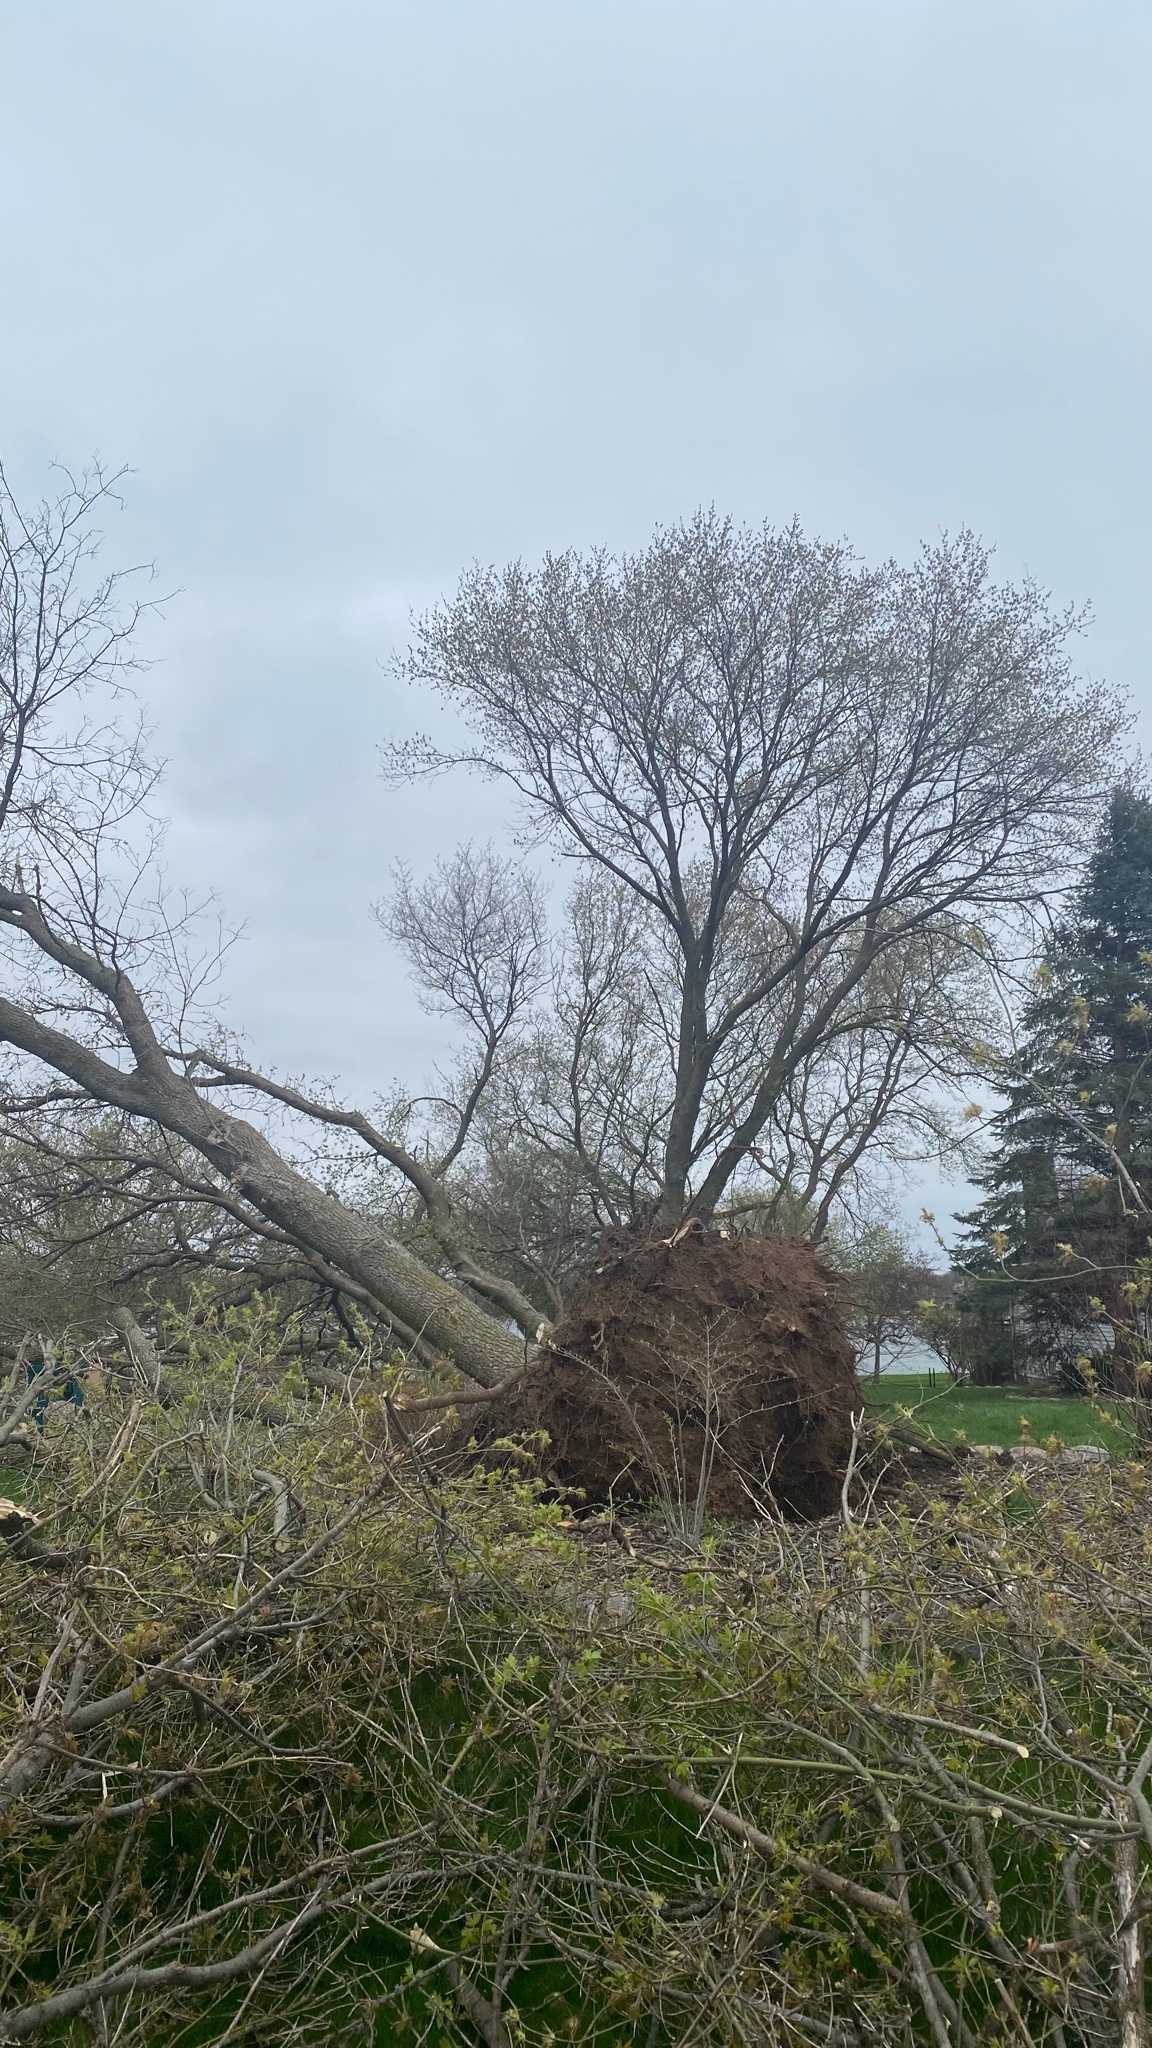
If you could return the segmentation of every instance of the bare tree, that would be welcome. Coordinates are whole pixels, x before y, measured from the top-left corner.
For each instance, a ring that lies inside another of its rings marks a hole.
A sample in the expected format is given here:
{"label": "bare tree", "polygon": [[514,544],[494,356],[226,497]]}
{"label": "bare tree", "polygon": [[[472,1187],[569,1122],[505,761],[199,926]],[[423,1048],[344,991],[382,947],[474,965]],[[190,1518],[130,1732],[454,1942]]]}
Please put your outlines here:
{"label": "bare tree", "polygon": [[[844,548],[810,542],[797,530],[743,532],[705,513],[633,557],[550,556],[541,569],[474,570],[454,600],[422,621],[406,673],[433,686],[473,727],[474,745],[452,757],[421,741],[386,750],[387,772],[406,777],[466,762],[506,779],[522,800],[525,827],[612,887],[586,895],[588,938],[577,1033],[612,1007],[621,1046],[634,1019],[610,961],[625,963],[663,1046],[654,1209],[664,1222],[716,1213],[817,1059],[874,1035],[924,1050],[915,1016],[893,1014],[893,963],[985,956],[1062,876],[1076,833],[1107,783],[1109,749],[1124,721],[1113,698],[1076,686],[1063,649],[1076,620],[1056,616],[1035,586],[995,586],[985,550],[967,533],[924,552],[912,568],[862,569]],[[630,1078],[651,1081],[651,1032]]]}
{"label": "bare tree", "polygon": [[[0,1006],[12,1108],[63,1117],[93,1101],[155,1127],[210,1168],[193,1193],[304,1263],[399,1334],[489,1386],[509,1374],[561,1293],[541,1247],[553,1226],[476,1234],[463,1196],[499,1151],[505,1195],[544,1142],[582,1243],[592,1223],[641,1212],[711,1216],[759,1174],[791,1202],[801,1167],[824,1209],[850,1181],[881,1120],[911,1114],[916,1091],[942,1047],[939,997],[987,947],[985,934],[1055,873],[1069,831],[1093,799],[1102,751],[1121,721],[1113,704],[1077,694],[1061,654],[1064,631],[1034,591],[996,591],[974,542],[944,547],[913,570],[870,573],[795,534],[742,536],[708,518],[664,537],[638,562],[550,562],[538,576],[474,577],[455,608],[425,623],[413,666],[463,698],[481,724],[480,758],[519,786],[539,824],[588,869],[573,901],[570,936],[547,984],[540,896],[487,856],[459,856],[421,887],[405,876],[385,919],[409,952],[431,1000],[467,1020],[474,1043],[417,1130],[347,1108],[323,1091],[261,1073],[222,1035],[206,1001],[219,960],[191,906],[163,895],[146,750],[106,714],[129,666],[137,607],[122,579],[98,571],[92,522],[112,483],[96,471],[26,518],[1,492],[0,944],[10,980]],[[358,1148],[378,1169],[385,1200],[340,1200],[241,1109],[247,1103]]]}
{"label": "bare tree", "polygon": [[[395,901],[380,914],[433,1005],[456,1017],[466,1034],[458,1062],[426,1097],[392,1105],[397,1129],[440,1179],[455,1235],[487,1266],[509,1273],[548,1316],[561,1312],[570,1279],[583,1267],[603,1231],[658,1212],[665,1155],[676,1106],[675,1030],[681,984],[666,934],[613,878],[593,870],[571,893],[545,969],[539,888],[530,871],[466,846],[438,866],[417,893],[405,874]],[[876,1172],[927,1154],[956,1156],[964,1150],[947,1101],[971,1071],[970,1043],[991,1036],[986,966],[966,929],[940,929],[887,948],[841,1009],[835,1025],[789,1072],[762,1131],[733,1176],[718,1214],[741,1227],[802,1228],[818,1241],[834,1214],[856,1210]],[[767,1037],[780,1020],[767,1004],[731,1035],[713,1071],[701,1115],[701,1141],[714,1150],[738,1129],[760,1084]],[[530,934],[533,973],[523,971],[524,934]],[[842,962],[834,956],[821,972],[839,974]]]}
{"label": "bare tree", "polygon": [[[9,991],[0,997],[0,1040],[15,1056],[8,1075],[8,1103],[34,1113],[96,1103],[153,1125],[200,1155],[213,1170],[206,1191],[311,1255],[402,1335],[443,1354],[483,1384],[496,1383],[520,1364],[523,1343],[507,1327],[516,1310],[534,1329],[537,1315],[498,1279],[467,1267],[458,1284],[422,1261],[376,1220],[337,1200],[298,1170],[255,1124],[225,1106],[228,1089],[267,1098],[324,1123],[344,1125],[414,1182],[436,1192],[422,1166],[361,1117],[254,1072],[227,1046],[203,1001],[219,959],[216,948],[201,954],[195,907],[165,898],[158,858],[160,834],[146,807],[155,776],[138,731],[125,733],[110,714],[132,661],[131,637],[140,609],[125,578],[99,571],[94,517],[109,504],[115,482],[97,469],[77,479],[65,474],[59,496],[25,515],[0,479],[0,932]],[[46,1089],[24,1070],[29,1060],[56,1077]]]}

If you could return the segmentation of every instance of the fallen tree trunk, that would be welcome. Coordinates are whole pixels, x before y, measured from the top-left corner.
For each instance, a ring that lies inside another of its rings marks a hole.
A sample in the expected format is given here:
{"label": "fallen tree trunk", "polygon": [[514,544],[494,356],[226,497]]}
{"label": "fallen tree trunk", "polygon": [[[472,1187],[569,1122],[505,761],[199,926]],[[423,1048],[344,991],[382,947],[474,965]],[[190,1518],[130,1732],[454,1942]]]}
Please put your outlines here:
{"label": "fallen tree trunk", "polygon": [[101,993],[115,1009],[136,1065],[121,1069],[90,1048],[6,998],[0,998],[0,1040],[31,1056],[80,1087],[91,1099],[149,1121],[192,1145],[263,1217],[357,1283],[462,1372],[486,1387],[512,1374],[524,1357],[523,1340],[419,1259],[378,1223],[363,1217],[321,1189],[290,1165],[254,1125],[210,1102],[166,1058],[138,994],[124,974],[48,933],[34,903],[0,890],[0,906],[44,951]]}

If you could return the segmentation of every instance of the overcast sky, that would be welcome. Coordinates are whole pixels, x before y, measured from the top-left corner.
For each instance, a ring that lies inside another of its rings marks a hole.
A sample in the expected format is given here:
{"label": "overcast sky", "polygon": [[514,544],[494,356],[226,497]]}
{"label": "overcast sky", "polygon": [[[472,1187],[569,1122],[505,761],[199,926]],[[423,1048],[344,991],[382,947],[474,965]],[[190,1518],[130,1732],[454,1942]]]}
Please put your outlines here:
{"label": "overcast sky", "polygon": [[5,219],[0,443],[16,478],[38,485],[50,457],[77,463],[94,450],[137,471],[110,547],[119,558],[153,557],[175,598],[149,639],[158,660],[142,687],[168,761],[174,875],[216,889],[248,934],[228,964],[229,1016],[263,1064],[337,1077],[358,1094],[421,1078],[430,1035],[367,912],[398,853],[421,869],[455,838],[500,830],[497,793],[463,784],[388,795],[376,777],[376,743],[429,720],[385,668],[412,610],[453,585],[462,565],[578,544],[632,545],[700,503],[851,539],[866,556],[909,555],[920,539],[967,522],[995,544],[1005,573],[1030,570],[1062,599],[1093,603],[1083,667],[1148,701],[1150,91],[1152,20],[1145,0],[365,0],[0,1]]}

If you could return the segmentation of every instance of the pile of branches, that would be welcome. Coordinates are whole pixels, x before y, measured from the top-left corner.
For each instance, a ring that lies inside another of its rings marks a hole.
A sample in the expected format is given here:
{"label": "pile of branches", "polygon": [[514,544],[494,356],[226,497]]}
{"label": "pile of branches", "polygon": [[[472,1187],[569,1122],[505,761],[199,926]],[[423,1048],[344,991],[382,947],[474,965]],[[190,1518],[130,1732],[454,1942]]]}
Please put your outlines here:
{"label": "pile of branches", "polygon": [[322,2042],[730,2044],[1073,2047],[1146,2041],[1143,1935],[1152,1904],[1152,1599],[1146,1565],[1152,1515],[1141,1464],[1004,1470],[970,1460],[947,1502],[856,1504],[815,1530],[768,1520],[688,1542],[669,1532],[657,1560],[616,1521],[580,1524],[502,1471],[447,1475],[436,1467],[434,1420],[395,1392],[291,1390],[274,1423],[242,1399],[251,1339],[236,1316],[195,1325],[185,1395],[164,1407],[140,1387],[87,1384],[85,1407],[52,1400],[19,1511],[0,1518],[0,2041],[115,2041],[119,2048]]}

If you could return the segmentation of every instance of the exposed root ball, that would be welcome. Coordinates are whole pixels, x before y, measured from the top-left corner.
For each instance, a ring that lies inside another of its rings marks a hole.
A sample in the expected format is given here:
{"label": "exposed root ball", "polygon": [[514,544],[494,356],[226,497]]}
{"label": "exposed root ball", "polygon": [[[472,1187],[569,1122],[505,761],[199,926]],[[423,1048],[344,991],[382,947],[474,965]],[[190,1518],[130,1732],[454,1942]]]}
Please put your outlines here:
{"label": "exposed root ball", "polygon": [[682,1513],[704,1497],[712,1514],[726,1518],[751,1515],[771,1497],[790,1516],[808,1519],[832,1512],[851,1445],[852,1414],[863,1406],[854,1360],[839,1311],[835,1279],[804,1240],[723,1237],[695,1227],[677,1241],[659,1240],[616,1247],[603,1258],[583,1297],[487,1419],[485,1438],[544,1431],[550,1441],[541,1462],[555,1480],[597,1502],[630,1498],[660,1501]]}

